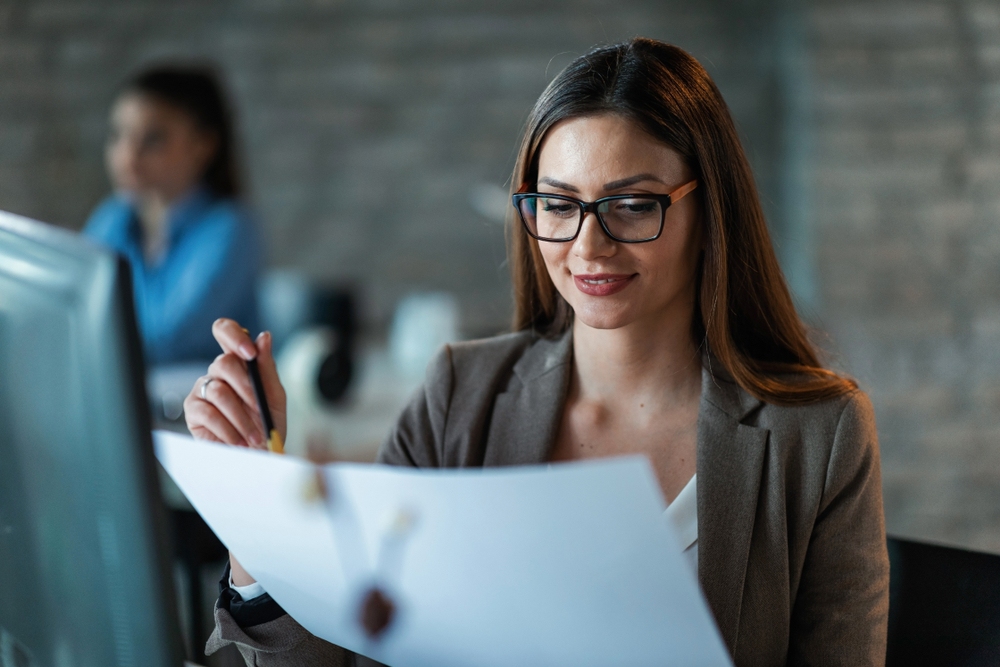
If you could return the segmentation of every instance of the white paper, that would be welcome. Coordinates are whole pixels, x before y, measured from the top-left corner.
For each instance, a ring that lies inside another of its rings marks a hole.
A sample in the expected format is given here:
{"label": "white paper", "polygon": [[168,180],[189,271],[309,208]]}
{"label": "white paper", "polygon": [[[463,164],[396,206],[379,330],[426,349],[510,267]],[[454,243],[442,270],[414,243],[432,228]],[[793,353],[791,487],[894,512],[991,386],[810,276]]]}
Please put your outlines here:
{"label": "white paper", "polygon": [[[321,468],[331,499],[329,506],[307,500],[304,492],[316,468],[301,459],[203,442],[159,431],[154,437],[159,460],[207,523],[280,605],[312,634],[396,667],[596,665],[721,666],[732,664],[698,586],[663,515],[663,500],[648,461],[639,457],[533,467],[448,470],[416,470],[374,465],[332,464]],[[377,642],[368,639],[357,620],[360,600],[375,582],[399,607],[392,624]],[[389,528],[403,514],[413,518],[408,532]]]}

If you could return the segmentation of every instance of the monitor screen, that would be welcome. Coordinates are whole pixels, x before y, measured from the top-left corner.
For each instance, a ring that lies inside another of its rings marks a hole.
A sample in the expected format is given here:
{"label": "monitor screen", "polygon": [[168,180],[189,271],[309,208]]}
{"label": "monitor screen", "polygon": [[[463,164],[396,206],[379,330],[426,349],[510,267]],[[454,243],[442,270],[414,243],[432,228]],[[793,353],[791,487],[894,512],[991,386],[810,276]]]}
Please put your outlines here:
{"label": "monitor screen", "polygon": [[180,666],[183,656],[170,573],[170,558],[152,448],[140,350],[132,306],[128,268],[118,256],[66,231],[0,212],[0,667]]}

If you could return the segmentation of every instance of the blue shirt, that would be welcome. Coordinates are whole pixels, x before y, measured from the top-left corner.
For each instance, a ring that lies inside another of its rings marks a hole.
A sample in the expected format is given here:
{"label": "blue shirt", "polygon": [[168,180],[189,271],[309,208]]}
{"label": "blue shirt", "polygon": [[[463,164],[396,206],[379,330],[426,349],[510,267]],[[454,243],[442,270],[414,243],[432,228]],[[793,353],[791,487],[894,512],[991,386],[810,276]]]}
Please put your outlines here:
{"label": "blue shirt", "polygon": [[137,317],[148,364],[153,365],[212,359],[222,351],[211,335],[211,324],[219,317],[233,318],[255,333],[258,325],[256,290],[261,261],[260,246],[256,230],[245,210],[233,201],[215,198],[205,189],[199,188],[170,208],[167,217],[167,246],[162,255],[150,265],[144,257],[141,226],[132,203],[124,196],[114,195],[102,202],[89,218],[83,234],[123,254],[131,264]]}

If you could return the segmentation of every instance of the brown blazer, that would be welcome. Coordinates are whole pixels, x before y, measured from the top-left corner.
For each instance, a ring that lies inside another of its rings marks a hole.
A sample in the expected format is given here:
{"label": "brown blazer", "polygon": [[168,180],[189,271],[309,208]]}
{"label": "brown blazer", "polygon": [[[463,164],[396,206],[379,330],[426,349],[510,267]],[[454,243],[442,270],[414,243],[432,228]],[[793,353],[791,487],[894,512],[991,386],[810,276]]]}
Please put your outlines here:
{"label": "brown blazer", "polygon": [[[888,606],[888,566],[883,517],[879,456],[872,406],[862,391],[808,406],[780,407],[754,399],[709,362],[704,369],[698,424],[698,576],[706,598],[736,665],[884,665]],[[571,335],[551,341],[522,332],[444,347],[429,366],[426,383],[410,403],[380,450],[379,461],[389,464],[422,467],[504,466],[545,462],[556,437],[569,384],[572,354]],[[258,665],[294,665],[328,654],[329,664],[352,664],[353,655],[311,636],[287,616],[244,631],[222,610],[216,610],[217,627],[208,648],[234,643]]]}

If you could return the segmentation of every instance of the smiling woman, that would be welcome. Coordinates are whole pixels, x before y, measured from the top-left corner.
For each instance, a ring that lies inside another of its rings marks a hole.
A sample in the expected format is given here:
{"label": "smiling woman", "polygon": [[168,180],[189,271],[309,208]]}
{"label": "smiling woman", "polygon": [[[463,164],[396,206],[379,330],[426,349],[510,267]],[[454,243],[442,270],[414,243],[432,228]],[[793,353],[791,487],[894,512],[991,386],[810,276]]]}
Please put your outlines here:
{"label": "smiling woman", "polygon": [[[888,577],[878,447],[871,405],[853,382],[822,367],[793,306],[775,257],[750,171],[726,105],[706,71],[684,50],[652,40],[638,39],[581,56],[552,81],[532,110],[515,169],[509,230],[516,308],[513,334],[446,346],[430,365],[425,383],[380,449],[379,461],[400,466],[455,467],[530,464],[637,453],[648,457],[668,503],[666,511],[737,665],[884,665],[888,602]],[[244,361],[258,357],[270,403],[284,415],[284,396],[266,335],[252,342],[235,321],[219,320],[213,330],[225,352],[188,396],[185,412],[194,435],[234,444],[261,443]],[[253,665],[348,664],[353,656],[306,633],[276,605],[232,556],[210,648],[234,642]]]}
{"label": "smiling woman", "polygon": [[[606,183],[601,192],[626,189],[633,184],[646,186],[632,192],[650,192],[648,185],[657,184],[661,193],[691,177],[700,180],[700,227],[704,235],[697,277],[699,287],[693,333],[745,389],[762,399],[784,403],[809,402],[841,395],[855,388],[854,383],[823,368],[796,313],[772,247],[753,177],[725,102],[706,71],[683,50],[638,39],[629,53],[597,52],[570,65],[540,97],[527,124],[512,182],[522,191],[548,185],[557,193],[577,190],[544,171],[542,147],[567,131],[556,127],[571,119],[602,117],[618,119],[617,135],[632,134],[631,161],[647,149],[671,152],[668,159],[642,160],[660,165],[652,171]],[[574,311],[553,279],[545,280],[539,243],[514,229],[510,241],[516,301],[515,328],[532,328],[551,335],[568,329]],[[609,166],[611,152],[594,136],[567,138],[566,151],[591,152],[597,164],[613,171],[642,171],[638,164]],[[661,181],[668,164],[675,170],[673,184]]]}

